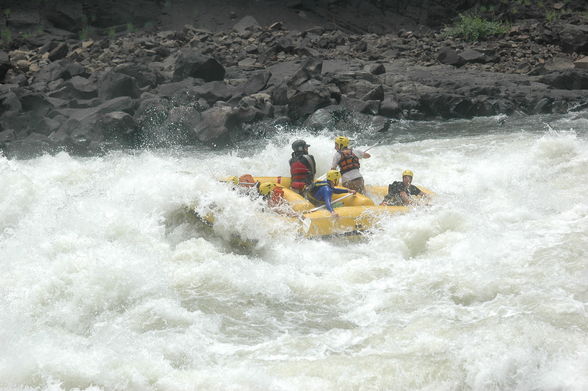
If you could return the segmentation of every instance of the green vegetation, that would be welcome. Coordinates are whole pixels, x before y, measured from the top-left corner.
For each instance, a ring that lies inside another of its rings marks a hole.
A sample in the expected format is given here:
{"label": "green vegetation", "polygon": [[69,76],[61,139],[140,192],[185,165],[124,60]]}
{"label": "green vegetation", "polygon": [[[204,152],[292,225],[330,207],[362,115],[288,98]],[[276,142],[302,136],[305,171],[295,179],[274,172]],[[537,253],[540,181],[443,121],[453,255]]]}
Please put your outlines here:
{"label": "green vegetation", "polygon": [[3,43],[7,45],[12,42],[12,32],[10,29],[6,28],[0,31],[0,39],[2,42]]}
{"label": "green vegetation", "polygon": [[109,27],[107,30],[107,35],[109,39],[114,39],[116,35],[116,31],[115,27]]}
{"label": "green vegetation", "polygon": [[136,31],[136,30],[133,24],[131,23],[127,23],[126,28],[128,33],[132,33]]}
{"label": "green vegetation", "polygon": [[554,10],[550,10],[548,11],[547,11],[545,16],[547,21],[551,23],[560,19],[562,13],[559,11]]}
{"label": "green vegetation", "polygon": [[451,27],[446,27],[443,33],[445,37],[459,37],[471,42],[483,40],[491,36],[503,34],[508,32],[508,26],[499,22],[487,20],[477,15],[460,14],[459,16],[460,20]]}
{"label": "green vegetation", "polygon": [[83,41],[87,40],[91,37],[92,33],[93,32],[92,27],[86,25],[86,26],[83,27],[79,34],[79,39]]}

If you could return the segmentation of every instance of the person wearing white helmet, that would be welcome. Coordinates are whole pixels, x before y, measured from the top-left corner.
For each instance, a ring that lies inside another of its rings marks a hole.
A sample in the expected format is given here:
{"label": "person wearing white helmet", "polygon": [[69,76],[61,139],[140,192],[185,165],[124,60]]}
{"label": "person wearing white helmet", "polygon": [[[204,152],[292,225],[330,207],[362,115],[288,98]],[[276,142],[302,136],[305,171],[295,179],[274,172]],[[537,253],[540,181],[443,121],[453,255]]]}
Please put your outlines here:
{"label": "person wearing white helmet", "polygon": [[366,152],[349,148],[349,138],[343,136],[335,137],[335,146],[336,152],[332,160],[331,169],[334,170],[339,166],[342,177],[342,186],[355,190],[361,194],[365,194],[365,187],[363,178],[359,170],[360,167],[359,158],[368,158],[372,155]]}
{"label": "person wearing white helmet", "polygon": [[381,205],[392,206],[404,206],[414,204],[414,197],[419,196],[424,196],[425,194],[417,187],[411,184],[414,175],[411,170],[405,170],[402,174],[402,182],[396,181],[389,185],[387,194],[381,204]]}

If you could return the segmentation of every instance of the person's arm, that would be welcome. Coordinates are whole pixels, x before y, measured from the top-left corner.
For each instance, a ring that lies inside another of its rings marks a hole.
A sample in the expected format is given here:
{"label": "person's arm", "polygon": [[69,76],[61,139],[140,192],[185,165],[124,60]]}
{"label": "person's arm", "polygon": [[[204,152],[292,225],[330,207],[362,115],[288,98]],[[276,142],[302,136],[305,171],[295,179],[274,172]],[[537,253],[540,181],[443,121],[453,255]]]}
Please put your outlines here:
{"label": "person's arm", "polygon": [[354,150],[355,155],[359,158],[370,158],[371,156],[370,154],[361,150]]}
{"label": "person's arm", "polygon": [[357,191],[349,189],[343,188],[344,189],[338,188],[332,188],[332,193],[338,194],[345,193],[351,193],[355,194],[356,192]]}
{"label": "person's arm", "polygon": [[328,211],[332,214],[334,214],[335,213],[331,203],[332,196],[333,192],[331,188],[328,186],[324,186],[323,189],[324,189],[322,193],[323,197],[323,201],[325,202],[325,206]]}
{"label": "person's arm", "polygon": [[336,152],[332,160],[331,166],[331,170],[336,170],[338,165],[338,163],[340,159],[340,153],[338,152]]}

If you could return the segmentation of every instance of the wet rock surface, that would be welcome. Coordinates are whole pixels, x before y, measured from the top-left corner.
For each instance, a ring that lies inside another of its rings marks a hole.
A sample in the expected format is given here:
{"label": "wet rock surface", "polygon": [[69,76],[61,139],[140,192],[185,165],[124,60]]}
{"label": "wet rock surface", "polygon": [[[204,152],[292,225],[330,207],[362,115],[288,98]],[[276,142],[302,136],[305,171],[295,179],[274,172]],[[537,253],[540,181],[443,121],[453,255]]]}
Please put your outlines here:
{"label": "wet rock surface", "polygon": [[[508,33],[476,43],[445,37],[438,22],[456,17],[440,8],[414,9],[399,2],[289,2],[269,1],[231,2],[215,7],[209,2],[180,3],[173,7],[145,0],[145,10],[136,18],[157,18],[157,23],[138,30],[111,24],[118,20],[111,11],[95,18],[93,34],[84,34],[83,20],[78,17],[84,11],[74,3],[58,2],[45,14],[21,6],[18,27],[28,32],[37,22],[46,27],[2,41],[0,58],[0,147],[8,156],[64,150],[82,154],[95,153],[110,148],[147,145],[162,146],[197,143],[225,143],[236,137],[247,137],[250,126],[259,122],[303,124],[317,130],[325,126],[346,127],[345,123],[359,118],[377,131],[387,131],[391,122],[400,119],[423,120],[511,114],[563,113],[588,108],[588,14],[583,3],[568,17],[551,20],[532,13],[512,22]],[[15,28],[15,17],[4,15],[4,28]],[[200,5],[209,17],[186,11]],[[210,18],[217,18],[216,28],[211,28]],[[130,3],[122,1],[117,7],[128,7]]]}

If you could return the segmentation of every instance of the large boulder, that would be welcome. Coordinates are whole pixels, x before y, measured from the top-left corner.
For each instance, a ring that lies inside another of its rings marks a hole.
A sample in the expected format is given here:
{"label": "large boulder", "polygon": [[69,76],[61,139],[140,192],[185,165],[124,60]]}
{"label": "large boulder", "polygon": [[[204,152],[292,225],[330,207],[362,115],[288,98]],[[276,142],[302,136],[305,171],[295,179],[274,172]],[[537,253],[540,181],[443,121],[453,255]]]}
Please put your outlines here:
{"label": "large boulder", "polygon": [[0,51],[0,82],[2,82],[7,72],[10,67],[10,61],[9,57],[7,53],[3,51]]}
{"label": "large boulder", "polygon": [[140,94],[135,78],[124,74],[112,71],[109,71],[100,77],[98,84],[98,95],[102,100],[106,101],[117,97],[126,96],[133,98],[138,98]]}
{"label": "large boulder", "polygon": [[564,24],[559,29],[559,43],[563,50],[567,52],[576,52],[586,54],[588,54],[588,25],[582,25]]}
{"label": "large boulder", "polygon": [[225,69],[218,61],[211,57],[206,56],[202,54],[198,50],[190,48],[186,48],[181,50],[177,56],[174,67],[173,78],[176,81],[182,80],[188,77],[199,78],[205,81],[219,81],[224,79],[225,73]]}
{"label": "large boulder", "polygon": [[588,70],[582,69],[572,69],[559,72],[553,72],[543,76],[538,80],[554,88],[570,90],[583,90],[588,89]]}
{"label": "large boulder", "polygon": [[225,139],[231,131],[237,128],[240,124],[237,115],[236,109],[229,106],[216,106],[202,112],[202,119],[198,124],[194,130],[199,141],[203,142],[220,141]]}

